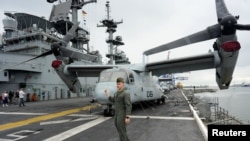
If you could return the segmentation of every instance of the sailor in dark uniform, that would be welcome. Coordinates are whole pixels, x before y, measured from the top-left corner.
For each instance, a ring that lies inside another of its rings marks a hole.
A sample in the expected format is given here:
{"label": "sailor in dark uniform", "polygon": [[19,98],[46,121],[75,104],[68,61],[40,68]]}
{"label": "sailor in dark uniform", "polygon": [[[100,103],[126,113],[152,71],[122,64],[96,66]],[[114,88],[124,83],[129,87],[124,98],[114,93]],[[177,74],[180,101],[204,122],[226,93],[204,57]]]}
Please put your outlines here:
{"label": "sailor in dark uniform", "polygon": [[126,126],[127,125],[130,123],[130,117],[129,117],[131,113],[132,107],[130,96],[130,95],[124,88],[124,79],[120,77],[118,77],[116,82],[117,84],[117,92],[115,92],[114,97],[110,96],[109,92],[106,89],[105,92],[106,95],[110,101],[115,103],[115,113],[114,117],[115,121],[115,125],[119,134],[120,140],[121,141],[129,141],[129,139],[127,135]]}

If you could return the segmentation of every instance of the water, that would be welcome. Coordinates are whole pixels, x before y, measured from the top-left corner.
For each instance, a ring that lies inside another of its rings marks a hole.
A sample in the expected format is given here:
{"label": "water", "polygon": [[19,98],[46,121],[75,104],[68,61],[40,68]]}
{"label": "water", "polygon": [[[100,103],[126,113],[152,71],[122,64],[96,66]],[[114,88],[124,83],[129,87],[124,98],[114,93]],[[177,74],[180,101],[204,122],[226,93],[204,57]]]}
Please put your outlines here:
{"label": "water", "polygon": [[227,110],[228,110],[229,114],[233,116],[234,116],[245,124],[249,124],[250,122],[250,87],[230,87],[229,89],[225,90],[219,90],[215,93],[203,93],[197,94],[197,96],[206,97],[210,97],[210,98],[214,97],[218,97],[219,102],[219,106]]}

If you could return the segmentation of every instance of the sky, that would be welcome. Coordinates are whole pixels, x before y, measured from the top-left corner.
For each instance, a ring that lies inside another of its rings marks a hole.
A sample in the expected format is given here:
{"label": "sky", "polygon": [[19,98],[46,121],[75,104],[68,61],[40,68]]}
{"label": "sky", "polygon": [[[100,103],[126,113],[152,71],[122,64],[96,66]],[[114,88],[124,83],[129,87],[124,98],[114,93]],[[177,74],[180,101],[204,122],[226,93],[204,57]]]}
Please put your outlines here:
{"label": "sky", "polygon": [[[123,23],[118,25],[117,32],[114,33],[114,36],[121,36],[125,45],[118,47],[125,52],[131,63],[142,63],[142,55],[144,51],[197,32],[217,23],[217,20],[215,8],[215,0],[176,0],[172,1],[168,0],[110,0],[111,11],[110,15],[116,22],[123,20]],[[106,0],[97,0],[97,3],[87,4],[82,9],[88,14],[83,17],[79,11],[78,17],[82,26],[86,26],[90,33],[90,45],[93,50],[99,50],[104,57],[108,51],[108,47],[105,41],[109,37],[106,32],[106,28],[97,28],[97,24],[107,16],[105,8]],[[0,9],[0,19],[4,18],[4,11],[11,11],[29,13],[38,16],[43,16],[48,20],[53,3],[52,5],[45,0],[6,0],[1,2]],[[250,64],[249,60],[250,46],[250,31],[237,31],[238,40],[241,44],[240,52],[237,64],[233,76],[233,80],[231,84],[236,84],[244,82],[250,83]],[[148,59],[149,62],[159,61],[167,59],[168,53],[170,59],[183,57],[207,53],[209,50],[213,50],[212,46],[215,39],[198,43],[182,47],[168,51],[149,56]],[[189,78],[188,80],[180,81],[185,85],[211,85],[216,86],[215,73],[215,69],[210,69],[208,70],[196,71],[180,74]],[[224,0],[231,15],[240,16],[238,23],[245,24],[250,24],[250,0]],[[3,26],[1,21],[0,24],[0,33],[3,33]]]}

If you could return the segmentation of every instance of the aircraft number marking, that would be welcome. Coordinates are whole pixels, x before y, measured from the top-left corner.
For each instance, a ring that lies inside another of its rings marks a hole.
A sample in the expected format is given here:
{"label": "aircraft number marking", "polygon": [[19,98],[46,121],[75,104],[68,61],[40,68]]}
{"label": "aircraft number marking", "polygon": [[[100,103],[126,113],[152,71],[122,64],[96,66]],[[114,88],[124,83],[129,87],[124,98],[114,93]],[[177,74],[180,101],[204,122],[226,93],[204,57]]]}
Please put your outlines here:
{"label": "aircraft number marking", "polygon": [[147,91],[147,97],[153,97],[153,91]]}
{"label": "aircraft number marking", "polygon": [[22,130],[20,131],[6,135],[8,137],[14,137],[11,139],[6,139],[0,138],[0,141],[15,141],[20,140],[24,138],[28,137],[28,135],[32,134],[36,134],[40,133],[40,131],[36,131],[26,130]]}

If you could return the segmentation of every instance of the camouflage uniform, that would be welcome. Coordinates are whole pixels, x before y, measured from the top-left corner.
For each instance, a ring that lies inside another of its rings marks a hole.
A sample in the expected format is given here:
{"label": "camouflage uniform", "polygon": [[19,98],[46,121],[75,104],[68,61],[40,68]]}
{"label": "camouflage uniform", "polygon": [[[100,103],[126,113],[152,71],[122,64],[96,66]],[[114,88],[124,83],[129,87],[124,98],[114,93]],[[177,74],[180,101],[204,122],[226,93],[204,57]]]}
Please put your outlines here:
{"label": "camouflage uniform", "polygon": [[110,96],[109,99],[110,101],[115,103],[115,115],[114,117],[115,121],[115,125],[119,134],[120,140],[121,141],[129,141],[129,139],[127,135],[126,127],[125,122],[126,115],[130,115],[131,114],[132,106],[129,93],[123,89],[121,92],[117,91],[113,97]]}

